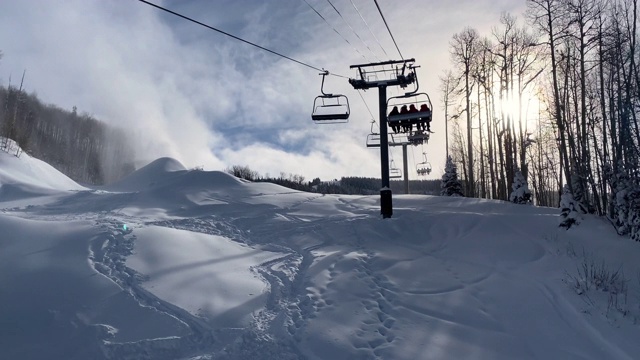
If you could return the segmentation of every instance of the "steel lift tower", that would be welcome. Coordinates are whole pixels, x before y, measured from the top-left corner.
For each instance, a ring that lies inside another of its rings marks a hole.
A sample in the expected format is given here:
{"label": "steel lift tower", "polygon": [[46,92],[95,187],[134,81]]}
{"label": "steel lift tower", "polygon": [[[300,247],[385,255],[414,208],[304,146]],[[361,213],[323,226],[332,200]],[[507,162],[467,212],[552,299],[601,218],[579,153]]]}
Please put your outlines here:
{"label": "steel lift tower", "polygon": [[417,80],[413,66],[415,59],[408,59],[406,60],[390,61],[375,63],[356,65],[351,65],[350,69],[357,69],[357,74],[356,78],[350,78],[349,83],[357,90],[364,90],[377,87],[379,92],[379,111],[381,170],[381,176],[382,180],[380,193],[381,197],[381,213],[384,218],[389,218],[393,215],[392,196],[392,192],[390,187],[389,166],[388,128],[387,119],[387,87],[392,86],[398,86],[405,88]]}

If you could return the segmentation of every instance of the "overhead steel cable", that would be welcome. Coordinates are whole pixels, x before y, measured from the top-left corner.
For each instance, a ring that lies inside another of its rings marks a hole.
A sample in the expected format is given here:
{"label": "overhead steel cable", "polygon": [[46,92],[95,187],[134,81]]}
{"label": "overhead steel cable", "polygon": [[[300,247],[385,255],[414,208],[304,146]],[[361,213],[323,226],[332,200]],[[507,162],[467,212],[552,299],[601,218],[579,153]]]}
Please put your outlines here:
{"label": "overhead steel cable", "polygon": [[[310,4],[307,0],[302,0],[329,26],[329,27],[336,33],[348,44],[353,47],[354,50],[366,60],[368,61],[365,56],[352,45],[339,31],[328,22],[325,17]],[[374,117],[371,111],[360,90],[358,92],[373,120]],[[331,2],[329,2],[332,7],[340,14],[338,10],[335,8]]]}
{"label": "overhead steel cable", "polygon": [[374,0],[375,3],[389,33],[400,56],[403,61],[404,59],[404,58],[401,53],[396,41],[391,31],[385,18],[379,5],[377,0]]}
{"label": "overhead steel cable", "polygon": [[358,92],[368,111],[371,116],[371,117],[375,122],[375,118],[369,107],[362,94],[360,89],[358,89]]}
{"label": "overhead steel cable", "polygon": [[[258,48],[291,61],[310,68],[321,72],[325,72],[325,70],[295,59],[259,45],[211,26],[196,20],[163,7],[152,3],[145,0],[138,0],[138,1],[156,8],[176,16],[204,27],[230,37],[236,40],[240,41]],[[348,78],[348,77],[332,73],[328,74],[344,78]]]}
{"label": "overhead steel cable", "polygon": [[315,9],[307,0],[302,0],[323,20],[324,20],[327,25],[333,29],[333,31],[337,34],[348,44],[361,56],[367,61],[368,61],[364,55],[353,45],[349,41],[349,40],[344,37],[340,32],[327,21],[325,17],[320,14],[320,12]]}
{"label": "overhead steel cable", "polygon": [[356,6],[353,0],[350,0],[351,3],[354,8],[366,26],[369,31],[372,35],[377,43],[380,47],[383,52],[388,59],[389,56],[381,44],[379,40],[373,32],[367,22],[362,15],[359,10]]}
{"label": "overhead steel cable", "polygon": [[358,34],[342,15],[340,12],[331,1],[332,0],[327,0],[327,1],[336,12],[339,16],[351,30],[354,34],[365,46],[374,56],[379,62],[380,60],[375,54],[369,46]]}
{"label": "overhead steel cable", "polygon": [[[415,159],[415,155],[413,147],[411,147],[412,156],[414,168],[415,166],[417,169],[417,164]],[[423,152],[424,152],[424,146],[425,145],[421,144]]]}

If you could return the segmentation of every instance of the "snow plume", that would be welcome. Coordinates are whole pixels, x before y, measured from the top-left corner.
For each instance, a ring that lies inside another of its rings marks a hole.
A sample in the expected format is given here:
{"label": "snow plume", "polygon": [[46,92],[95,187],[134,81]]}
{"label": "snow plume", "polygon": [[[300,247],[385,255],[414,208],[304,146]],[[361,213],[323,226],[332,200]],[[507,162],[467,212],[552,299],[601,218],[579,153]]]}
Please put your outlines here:
{"label": "snow plume", "polygon": [[[24,36],[19,39],[1,38],[9,43],[5,46],[4,72],[27,68],[26,87],[44,95],[43,100],[68,109],[76,105],[81,112],[87,111],[98,119],[123,128],[135,138],[136,153],[150,161],[163,154],[178,158],[191,164],[206,163],[212,166],[221,166],[221,162],[209,152],[209,145],[221,139],[210,131],[207,119],[201,112],[203,103],[218,98],[215,108],[224,110],[228,101],[222,95],[226,77],[233,76],[233,69],[220,69],[214,77],[205,65],[225,54],[224,46],[213,54],[198,52],[179,42],[171,31],[151,8],[132,3],[72,0],[61,2],[13,2],[3,5],[0,17],[0,33],[9,33],[11,28],[20,28]],[[30,21],[21,21],[17,14],[30,14]]]}
{"label": "snow plume", "polygon": [[[326,128],[319,132],[309,117],[313,101],[319,90],[321,80],[316,71],[287,61],[176,18],[166,16],[156,9],[138,2],[113,2],[73,0],[62,2],[8,2],[0,4],[0,41],[3,45],[2,78],[28,68],[25,87],[39,94],[43,101],[68,109],[77,106],[79,112],[86,112],[97,119],[124,129],[133,140],[138,167],[159,157],[174,157],[190,168],[197,166],[220,170],[235,164],[246,164],[265,173],[300,172],[285,159],[295,159],[296,165],[304,164],[310,169],[325,169],[320,173],[311,172],[305,176],[338,177],[345,174],[373,176],[378,173],[374,154],[361,145],[363,133],[345,135],[345,127]],[[252,9],[244,19],[220,19],[230,31],[256,41],[279,48],[293,56],[334,69],[344,66],[345,53],[353,49],[336,45],[330,55],[304,46],[292,48],[293,44],[310,44],[298,40],[317,28],[302,28],[297,32],[284,32],[277,22],[284,16],[293,20],[282,23],[288,29],[300,24],[290,12],[295,9],[279,10],[262,3],[270,11]],[[207,23],[206,15],[213,12],[220,18],[215,4],[170,4]],[[326,81],[333,92],[356,94],[346,80],[332,77]],[[354,155],[336,163],[333,148],[343,156],[346,151]],[[352,112],[366,113],[363,102],[354,102]],[[257,143],[265,150],[259,158],[252,151]],[[274,31],[287,34],[286,39],[268,36]],[[368,118],[353,121],[365,130]],[[7,36],[17,28],[21,29],[21,37]],[[252,153],[240,162],[237,157]]]}

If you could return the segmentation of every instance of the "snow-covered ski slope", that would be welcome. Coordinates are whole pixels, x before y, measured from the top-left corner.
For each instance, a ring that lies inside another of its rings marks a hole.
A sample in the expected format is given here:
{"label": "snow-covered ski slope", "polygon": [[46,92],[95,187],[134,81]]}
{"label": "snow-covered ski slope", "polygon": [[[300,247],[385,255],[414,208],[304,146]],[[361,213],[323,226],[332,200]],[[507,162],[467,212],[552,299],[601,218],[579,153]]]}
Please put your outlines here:
{"label": "snow-covered ski slope", "polygon": [[[499,359],[640,359],[640,245],[617,235],[602,219],[587,217],[577,229],[558,230],[557,210],[475,199],[395,195],[393,219],[380,219],[378,196],[333,196],[299,192],[266,183],[248,183],[221,172],[189,171],[173,159],[159,159],[117,183],[100,189],[84,189],[37,159],[0,154],[0,359]],[[611,292],[591,290],[578,294],[573,285],[578,268],[589,259],[615,270],[621,267],[629,280],[625,314],[610,307]]]}

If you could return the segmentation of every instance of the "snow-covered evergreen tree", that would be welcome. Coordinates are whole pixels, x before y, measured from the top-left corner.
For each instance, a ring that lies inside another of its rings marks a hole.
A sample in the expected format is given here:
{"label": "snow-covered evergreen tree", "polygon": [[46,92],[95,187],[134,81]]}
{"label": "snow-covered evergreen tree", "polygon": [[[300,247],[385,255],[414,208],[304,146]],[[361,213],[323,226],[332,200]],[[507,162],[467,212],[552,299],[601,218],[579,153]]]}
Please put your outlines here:
{"label": "snow-covered evergreen tree", "polygon": [[640,187],[625,172],[622,164],[620,164],[617,173],[610,167],[605,168],[612,189],[614,193],[612,203],[614,210],[614,216],[613,220],[617,231],[620,235],[630,235],[631,239],[636,241],[640,241]]}
{"label": "snow-covered evergreen tree", "polygon": [[629,205],[627,217],[627,222],[629,229],[631,239],[636,241],[640,241],[640,189],[636,184],[627,194],[627,200]]}
{"label": "snow-covered evergreen tree", "polygon": [[618,171],[616,174],[612,168],[611,171],[611,186],[614,193],[613,195],[614,221],[617,232],[621,235],[625,235],[629,233],[629,229],[626,221],[628,210],[627,196],[629,179],[623,171]]}
{"label": "snow-covered evergreen tree", "polygon": [[584,205],[586,200],[585,195],[585,190],[580,179],[579,175],[574,172],[570,175],[571,183],[571,188],[575,206],[577,211],[582,214],[587,214],[589,209]]}
{"label": "snow-covered evergreen tree", "polygon": [[565,184],[563,188],[563,193],[561,197],[560,208],[561,208],[560,221],[559,226],[568,229],[573,225],[577,225],[580,223],[581,217],[578,210],[576,208],[576,202],[572,194],[569,186]]}
{"label": "snow-covered evergreen tree", "polygon": [[464,196],[462,189],[462,185],[458,178],[457,168],[452,159],[450,155],[447,159],[445,167],[445,172],[442,177],[441,186],[441,196]]}
{"label": "snow-covered evergreen tree", "polygon": [[510,201],[517,204],[532,204],[532,195],[530,190],[529,190],[527,181],[524,176],[520,170],[516,170],[514,177],[514,181],[512,185],[512,192],[510,195]]}

